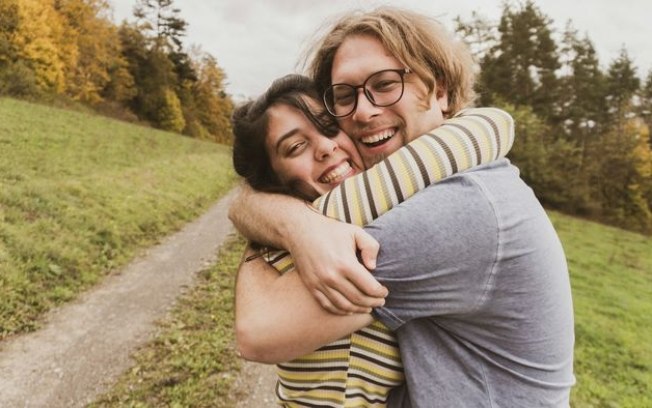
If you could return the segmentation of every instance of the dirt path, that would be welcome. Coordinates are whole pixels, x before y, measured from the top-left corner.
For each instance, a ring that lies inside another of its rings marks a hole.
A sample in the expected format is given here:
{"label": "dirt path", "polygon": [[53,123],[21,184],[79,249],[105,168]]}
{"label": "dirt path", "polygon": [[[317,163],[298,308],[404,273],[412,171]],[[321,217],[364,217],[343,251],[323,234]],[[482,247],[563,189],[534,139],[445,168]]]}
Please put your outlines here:
{"label": "dirt path", "polygon": [[[113,275],[74,302],[50,313],[43,328],[36,332],[15,338],[1,345],[0,356],[0,407],[66,407],[82,407],[106,390],[117,377],[132,364],[129,356],[135,349],[149,340],[156,330],[155,322],[166,314],[179,294],[193,283],[195,273],[214,262],[219,247],[233,228],[227,217],[227,208],[235,192],[231,192],[203,216],[129,264],[120,274]],[[249,373],[247,381],[240,383],[245,398],[257,388],[258,378]],[[270,367],[260,366],[268,371]]]}

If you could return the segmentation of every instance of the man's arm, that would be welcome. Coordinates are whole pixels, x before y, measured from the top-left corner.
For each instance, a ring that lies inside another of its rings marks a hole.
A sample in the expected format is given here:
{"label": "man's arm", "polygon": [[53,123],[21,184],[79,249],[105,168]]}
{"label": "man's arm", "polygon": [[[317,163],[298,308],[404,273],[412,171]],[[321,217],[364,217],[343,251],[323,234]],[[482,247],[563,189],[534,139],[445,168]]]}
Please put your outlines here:
{"label": "man's arm", "polygon": [[[365,312],[368,308],[379,306],[387,294],[386,289],[375,280],[369,270],[374,268],[378,249],[378,243],[360,227],[330,219],[319,214],[309,203],[286,195],[257,192],[249,186],[245,186],[230,208],[229,217],[240,232],[249,239],[278,248],[284,248],[292,254],[297,269],[301,271],[301,278],[308,289],[324,308],[333,313],[340,314]],[[363,265],[355,256],[359,250]]]}
{"label": "man's arm", "polygon": [[[276,363],[288,361],[311,352],[324,345],[341,338],[371,323],[373,319],[369,313],[343,316],[332,314],[322,308],[308,291],[295,270],[281,275],[259,257],[240,264],[236,286],[236,338],[238,350],[244,359],[265,363]],[[255,253],[249,249],[245,253],[243,259]]]}

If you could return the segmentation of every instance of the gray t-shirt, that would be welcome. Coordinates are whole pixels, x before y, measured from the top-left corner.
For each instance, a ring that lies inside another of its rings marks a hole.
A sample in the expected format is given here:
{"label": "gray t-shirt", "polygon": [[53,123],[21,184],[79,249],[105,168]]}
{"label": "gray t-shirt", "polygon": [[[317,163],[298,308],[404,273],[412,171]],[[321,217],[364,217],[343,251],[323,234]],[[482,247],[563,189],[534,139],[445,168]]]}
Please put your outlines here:
{"label": "gray t-shirt", "polygon": [[568,407],[570,389],[574,383],[573,366],[574,331],[572,301],[567,266],[562,246],[545,212],[531,190],[519,177],[517,169],[505,159],[449,178],[421,192],[370,224],[366,230],[380,242],[381,247],[375,275],[390,290],[385,306],[374,310],[374,315],[396,332],[406,373],[406,386],[392,393],[390,407]]}

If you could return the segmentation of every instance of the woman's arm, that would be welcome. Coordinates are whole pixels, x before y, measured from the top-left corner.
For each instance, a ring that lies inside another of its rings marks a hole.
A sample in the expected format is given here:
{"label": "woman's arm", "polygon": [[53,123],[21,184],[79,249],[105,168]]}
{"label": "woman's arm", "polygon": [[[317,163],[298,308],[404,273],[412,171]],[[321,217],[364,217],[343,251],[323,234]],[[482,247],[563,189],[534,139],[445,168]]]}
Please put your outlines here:
{"label": "woman's arm", "polygon": [[[281,274],[259,257],[247,262],[243,261],[239,268],[236,286],[236,338],[238,350],[244,359],[265,363],[277,363],[291,360],[311,352],[322,346],[341,338],[371,323],[373,319],[369,313],[340,316],[325,311],[308,291],[295,270]],[[249,248],[245,253],[243,259],[255,253]]]}

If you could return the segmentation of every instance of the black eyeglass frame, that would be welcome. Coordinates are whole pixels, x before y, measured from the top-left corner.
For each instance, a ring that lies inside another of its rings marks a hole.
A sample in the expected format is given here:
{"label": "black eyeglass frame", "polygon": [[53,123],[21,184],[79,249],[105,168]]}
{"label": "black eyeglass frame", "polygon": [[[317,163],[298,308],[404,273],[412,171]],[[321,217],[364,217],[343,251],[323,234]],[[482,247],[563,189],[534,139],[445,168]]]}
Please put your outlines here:
{"label": "black eyeglass frame", "polygon": [[[410,68],[404,68],[402,69],[387,69],[378,71],[371,74],[361,85],[355,86],[344,83],[331,84],[324,92],[322,98],[327,111],[333,116],[337,118],[343,118],[351,115],[356,111],[358,102],[358,89],[363,89],[363,93],[367,99],[373,106],[380,107],[386,107],[391,106],[399,102],[404,94],[405,84],[404,76],[412,72]],[[401,79],[401,90],[400,94],[396,100],[387,104],[379,104],[374,101],[370,91],[366,87],[368,81],[375,76],[385,72],[394,72],[398,73]],[[347,86],[353,89],[353,93],[355,96],[352,109],[346,114],[341,114],[339,115],[332,111],[327,100],[327,94],[336,86]]]}

